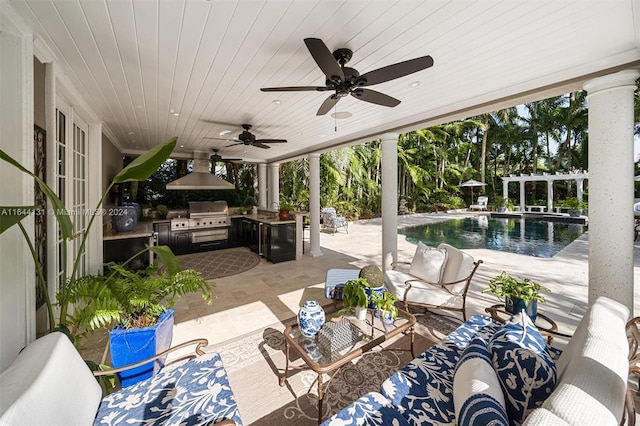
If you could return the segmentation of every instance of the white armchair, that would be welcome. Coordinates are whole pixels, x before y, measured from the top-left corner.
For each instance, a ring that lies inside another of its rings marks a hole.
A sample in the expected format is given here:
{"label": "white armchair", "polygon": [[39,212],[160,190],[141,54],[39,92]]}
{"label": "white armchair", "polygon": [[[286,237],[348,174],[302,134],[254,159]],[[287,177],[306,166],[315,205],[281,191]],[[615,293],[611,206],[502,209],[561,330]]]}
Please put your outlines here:
{"label": "white armchair", "polygon": [[475,273],[482,260],[475,261],[471,255],[447,244],[440,244],[437,249],[430,248],[422,243],[418,243],[416,252],[408,270],[402,271],[395,268],[391,270],[386,271],[384,283],[387,290],[391,292],[395,292],[403,303],[405,311],[410,305],[422,307],[455,311],[460,311],[464,320],[466,320],[465,304],[468,288]]}

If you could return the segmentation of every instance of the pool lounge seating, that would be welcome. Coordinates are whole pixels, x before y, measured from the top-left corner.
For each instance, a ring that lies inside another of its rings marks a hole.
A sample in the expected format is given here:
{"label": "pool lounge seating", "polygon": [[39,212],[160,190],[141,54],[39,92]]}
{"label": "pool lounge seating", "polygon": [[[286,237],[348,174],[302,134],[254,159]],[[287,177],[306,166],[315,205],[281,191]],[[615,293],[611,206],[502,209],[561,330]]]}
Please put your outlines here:
{"label": "pool lounge seating", "polygon": [[474,210],[487,211],[488,197],[484,196],[479,196],[477,200],[477,204],[471,205],[469,207],[470,210]]}
{"label": "pool lounge seating", "polygon": [[445,243],[440,244],[437,249],[431,248],[420,242],[407,272],[396,269],[397,264],[391,265],[395,268],[385,272],[384,281],[385,288],[390,292],[394,292],[402,302],[406,311],[411,306],[448,310],[461,312],[464,321],[466,318],[466,298],[469,286],[476,271],[482,260],[475,261],[471,255]]}

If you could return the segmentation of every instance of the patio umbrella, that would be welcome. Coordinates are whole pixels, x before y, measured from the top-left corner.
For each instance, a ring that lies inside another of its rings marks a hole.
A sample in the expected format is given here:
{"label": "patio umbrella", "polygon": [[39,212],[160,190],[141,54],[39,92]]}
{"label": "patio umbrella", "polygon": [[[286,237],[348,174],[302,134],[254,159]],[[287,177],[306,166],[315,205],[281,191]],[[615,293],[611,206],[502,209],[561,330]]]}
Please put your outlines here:
{"label": "patio umbrella", "polygon": [[473,188],[476,187],[481,186],[485,186],[486,184],[487,183],[483,183],[476,180],[471,179],[464,182],[458,185],[460,187],[471,187],[471,199],[473,203]]}

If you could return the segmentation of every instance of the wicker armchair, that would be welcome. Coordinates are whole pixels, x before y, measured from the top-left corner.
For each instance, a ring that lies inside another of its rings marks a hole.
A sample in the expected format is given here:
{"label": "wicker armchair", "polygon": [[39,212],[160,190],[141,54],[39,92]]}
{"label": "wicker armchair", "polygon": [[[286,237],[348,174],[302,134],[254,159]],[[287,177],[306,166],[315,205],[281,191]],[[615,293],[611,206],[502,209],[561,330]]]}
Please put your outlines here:
{"label": "wicker armchair", "polygon": [[472,256],[452,246],[443,243],[439,245],[437,249],[432,249],[423,244],[419,243],[408,271],[401,271],[395,268],[398,265],[393,265],[394,269],[386,271],[384,283],[387,290],[396,293],[403,304],[406,311],[409,306],[457,311],[462,312],[462,317],[466,322],[466,297],[470,283],[476,271],[482,260],[475,261]]}

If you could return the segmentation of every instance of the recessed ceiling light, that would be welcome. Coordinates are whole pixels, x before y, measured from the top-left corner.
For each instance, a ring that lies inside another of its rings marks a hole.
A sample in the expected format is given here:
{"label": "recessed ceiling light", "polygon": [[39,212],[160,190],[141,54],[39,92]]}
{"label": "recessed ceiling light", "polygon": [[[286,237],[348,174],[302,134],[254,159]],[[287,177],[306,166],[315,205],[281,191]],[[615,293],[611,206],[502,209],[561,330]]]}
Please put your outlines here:
{"label": "recessed ceiling light", "polygon": [[411,83],[410,82],[409,87],[417,87],[421,85],[421,82],[419,81],[415,81]]}
{"label": "recessed ceiling light", "polygon": [[182,144],[179,146],[182,148],[185,146]]}
{"label": "recessed ceiling light", "polygon": [[232,132],[229,130],[224,130],[218,133],[220,134],[218,135],[223,136],[228,134]]}
{"label": "recessed ceiling light", "polygon": [[302,132],[297,132],[297,135],[302,135]]}
{"label": "recessed ceiling light", "polygon": [[176,116],[176,117],[180,115],[180,113],[176,112],[172,109],[170,109],[170,114]]}
{"label": "recessed ceiling light", "polygon": [[277,99],[271,102],[275,104],[277,105],[280,105],[281,104],[281,100]]}
{"label": "recessed ceiling light", "polygon": [[128,132],[128,135],[135,135],[135,133],[133,132]]}
{"label": "recessed ceiling light", "polygon": [[337,119],[346,119],[352,117],[353,114],[347,111],[341,111],[331,114],[331,117]]}

